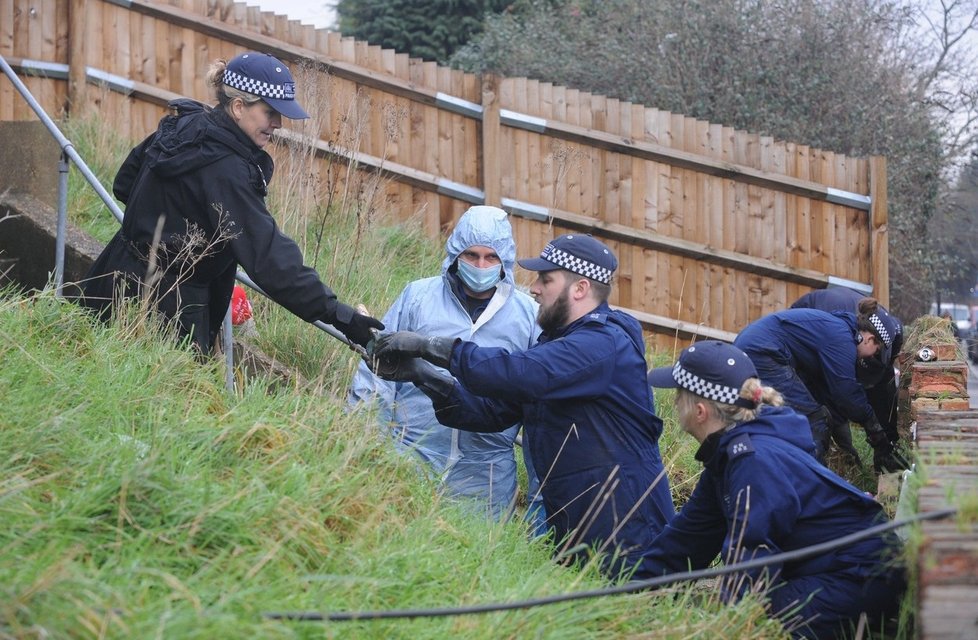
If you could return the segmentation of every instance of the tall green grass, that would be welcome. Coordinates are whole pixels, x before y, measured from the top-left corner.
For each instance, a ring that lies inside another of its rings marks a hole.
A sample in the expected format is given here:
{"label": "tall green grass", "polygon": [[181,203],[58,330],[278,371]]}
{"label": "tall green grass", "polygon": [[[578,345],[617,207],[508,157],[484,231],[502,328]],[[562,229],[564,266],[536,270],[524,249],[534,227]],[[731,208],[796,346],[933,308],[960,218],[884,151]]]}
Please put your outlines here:
{"label": "tall green grass", "polygon": [[515,637],[566,638],[663,637],[781,637],[780,627],[764,618],[755,602],[725,608],[710,589],[678,590],[473,617],[327,624],[269,621],[261,613],[286,610],[320,611],[457,605],[524,598],[602,585],[594,565],[581,570],[554,565],[547,541],[529,539],[522,523],[493,524],[442,499],[409,460],[396,455],[363,413],[346,414],[341,400],[302,391],[279,391],[254,382],[238,397],[224,392],[219,364],[202,364],[163,335],[134,326],[126,316],[111,326],[96,325],[82,310],[44,294],[28,299],[8,291],[0,300],[0,403],[4,407],[0,456],[0,637],[29,638],[213,638],[368,637],[372,638]]}

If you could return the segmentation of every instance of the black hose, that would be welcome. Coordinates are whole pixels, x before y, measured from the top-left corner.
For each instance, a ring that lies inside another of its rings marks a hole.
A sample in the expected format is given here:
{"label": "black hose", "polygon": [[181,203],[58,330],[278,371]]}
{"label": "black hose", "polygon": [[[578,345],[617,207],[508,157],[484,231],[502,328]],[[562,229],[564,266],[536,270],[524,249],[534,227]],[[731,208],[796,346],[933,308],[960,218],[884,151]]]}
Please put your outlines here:
{"label": "black hose", "polygon": [[621,585],[504,603],[492,603],[462,607],[388,610],[323,613],[308,611],[286,612],[267,612],[262,615],[267,619],[302,621],[345,621],[408,618],[426,618],[467,615],[528,608],[570,601],[630,593],[661,587],[675,583],[715,577],[781,563],[799,560],[833,550],[920,521],[941,519],[956,514],[958,509],[949,508],[879,525],[830,541],[791,551],[714,568],[666,575],[656,578],[629,582]]}

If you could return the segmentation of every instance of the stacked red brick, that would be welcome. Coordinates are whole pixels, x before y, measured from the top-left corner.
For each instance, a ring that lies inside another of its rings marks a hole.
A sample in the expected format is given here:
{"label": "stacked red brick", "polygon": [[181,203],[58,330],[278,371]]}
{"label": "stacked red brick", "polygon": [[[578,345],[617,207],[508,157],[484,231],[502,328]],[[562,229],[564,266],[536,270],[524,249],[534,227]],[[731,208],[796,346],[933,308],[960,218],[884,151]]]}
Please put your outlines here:
{"label": "stacked red brick", "polygon": [[[918,509],[922,514],[952,507],[978,509],[978,410],[969,409],[968,383],[969,367],[961,358],[956,344],[930,344],[930,348],[935,358],[928,362],[918,361],[919,349],[901,355],[901,372],[911,377],[905,388],[909,402],[911,426],[916,435],[916,451],[924,482],[918,493]],[[954,518],[922,523],[922,540],[917,560],[918,580],[918,637],[927,640],[978,638],[978,527],[975,523],[975,513],[970,513],[970,524]]]}

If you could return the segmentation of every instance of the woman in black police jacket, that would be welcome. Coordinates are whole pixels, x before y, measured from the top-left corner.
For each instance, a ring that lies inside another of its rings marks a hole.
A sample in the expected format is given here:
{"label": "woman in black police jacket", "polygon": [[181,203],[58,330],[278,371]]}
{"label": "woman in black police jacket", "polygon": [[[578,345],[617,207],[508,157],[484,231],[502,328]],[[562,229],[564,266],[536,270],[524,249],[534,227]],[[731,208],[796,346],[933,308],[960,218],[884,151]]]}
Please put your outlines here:
{"label": "woman in black police jacket", "polygon": [[320,320],[333,325],[354,343],[367,345],[371,328],[384,328],[377,319],[356,313],[349,305],[341,304],[312,268],[305,266],[298,246],[280,231],[264,202],[274,163],[264,149],[283,116],[298,120],[309,117],[295,99],[295,83],[287,66],[270,55],[249,51],[227,62],[217,60],[208,73],[208,83],[215,88],[218,105],[214,108],[185,98],[171,103],[176,113],[163,118],[157,131],[132,150],[116,176],[112,191],[127,207],[122,227],[99,256],[83,284],[83,304],[98,311],[104,319],[122,298],[148,297],[165,318],[177,318],[180,337],[188,338],[204,353],[210,352],[231,299],[235,272],[238,265],[275,301],[306,321]]}

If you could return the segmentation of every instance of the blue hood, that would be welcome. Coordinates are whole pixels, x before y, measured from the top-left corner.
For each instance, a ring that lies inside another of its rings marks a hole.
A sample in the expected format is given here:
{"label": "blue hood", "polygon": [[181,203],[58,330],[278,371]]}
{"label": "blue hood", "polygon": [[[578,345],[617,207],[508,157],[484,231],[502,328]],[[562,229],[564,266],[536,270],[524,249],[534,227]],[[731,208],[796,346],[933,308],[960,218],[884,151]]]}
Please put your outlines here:
{"label": "blue hood", "polygon": [[500,258],[504,271],[504,282],[515,285],[513,272],[516,256],[516,249],[511,226],[505,211],[496,207],[486,206],[472,206],[462,215],[446,243],[446,257],[442,265],[442,273],[445,274],[461,253],[471,246],[480,245],[492,248]]}

